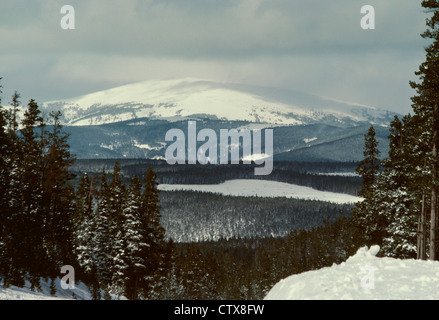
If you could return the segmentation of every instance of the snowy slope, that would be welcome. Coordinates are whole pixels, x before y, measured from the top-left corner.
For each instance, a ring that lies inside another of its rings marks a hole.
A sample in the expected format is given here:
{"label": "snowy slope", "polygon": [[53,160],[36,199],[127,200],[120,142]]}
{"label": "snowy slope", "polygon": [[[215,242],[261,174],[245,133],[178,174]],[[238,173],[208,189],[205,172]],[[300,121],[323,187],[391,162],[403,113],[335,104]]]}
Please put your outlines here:
{"label": "snowy slope", "polygon": [[2,288],[2,282],[0,279],[0,300],[69,300],[73,299],[82,300],[91,300],[92,296],[87,287],[82,283],[76,283],[74,289],[63,289],[61,286],[61,282],[58,277],[55,281],[56,294],[51,296],[50,291],[50,282],[41,279],[40,283],[42,291],[34,291],[30,289],[30,284],[28,283],[22,288],[14,286],[10,286],[9,288]]}
{"label": "snowy slope", "polygon": [[307,187],[287,183],[265,180],[243,179],[238,179],[234,180],[230,180],[220,184],[214,185],[182,185],[172,184],[174,185],[161,184],[157,187],[161,190],[166,191],[185,190],[216,193],[224,195],[237,196],[279,197],[325,201],[343,204],[346,203],[353,203],[363,200],[361,198],[345,194],[322,191]]}
{"label": "snowy slope", "polygon": [[264,299],[268,300],[373,300],[416,300],[439,299],[439,261],[403,260],[385,257],[381,258],[375,257],[379,250],[379,246],[372,246],[369,251],[367,247],[359,249],[357,253],[341,264],[292,276],[282,280],[273,287]]}
{"label": "snowy slope", "polygon": [[224,83],[195,79],[174,79],[176,80],[147,81],[131,84],[78,97],[64,100],[45,102],[42,107],[48,110],[62,110],[68,125],[97,125],[122,121],[145,117],[173,120],[202,115],[220,119],[233,120],[239,120],[277,125],[300,125],[314,123],[321,123],[345,125],[350,125],[360,122],[371,122],[381,125],[387,125],[393,117],[392,113],[368,106],[338,101],[293,91],[273,88],[260,87],[229,83]]}

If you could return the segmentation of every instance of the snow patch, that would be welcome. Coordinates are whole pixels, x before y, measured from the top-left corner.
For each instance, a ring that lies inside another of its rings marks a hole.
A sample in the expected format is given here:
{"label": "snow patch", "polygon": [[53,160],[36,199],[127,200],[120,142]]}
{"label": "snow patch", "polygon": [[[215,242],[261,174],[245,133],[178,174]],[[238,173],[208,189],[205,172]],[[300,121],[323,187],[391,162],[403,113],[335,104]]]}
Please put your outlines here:
{"label": "snow patch", "polygon": [[314,137],[309,139],[305,138],[304,141],[305,143],[309,143],[314,141],[318,139],[317,137]]}
{"label": "snow patch", "polygon": [[133,140],[134,144],[134,146],[142,149],[149,150],[159,150],[163,149],[166,145],[166,143],[161,143],[161,146],[153,147],[148,144],[142,144],[137,141],[138,140]]}
{"label": "snow patch", "polygon": [[40,280],[41,291],[35,291],[30,289],[31,287],[28,281],[23,288],[12,286],[4,289],[2,280],[0,280],[0,300],[69,300],[73,299],[80,300],[92,300],[92,296],[89,290],[82,282],[75,283],[75,289],[63,289],[61,286],[61,282],[59,278],[55,278],[54,284],[56,292],[53,296],[51,293],[50,282],[43,279]]}

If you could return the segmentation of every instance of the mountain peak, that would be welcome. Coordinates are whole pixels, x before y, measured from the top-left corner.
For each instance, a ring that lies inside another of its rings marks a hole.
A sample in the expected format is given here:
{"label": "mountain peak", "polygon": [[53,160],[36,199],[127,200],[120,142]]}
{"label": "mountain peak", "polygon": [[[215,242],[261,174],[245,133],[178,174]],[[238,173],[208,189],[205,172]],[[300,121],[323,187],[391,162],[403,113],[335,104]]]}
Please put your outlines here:
{"label": "mountain peak", "polygon": [[315,123],[322,123],[340,126],[350,126],[360,123],[368,122],[378,125],[387,125],[393,117],[394,113],[367,106],[320,97],[301,92],[284,89],[214,81],[192,78],[165,80],[150,80],[121,86],[69,99],[47,102],[43,104],[43,108],[50,110],[62,110],[67,125],[97,125],[117,122],[140,118],[163,119],[182,119],[190,117],[206,117],[222,119],[233,121],[245,121],[278,125],[303,125]]}

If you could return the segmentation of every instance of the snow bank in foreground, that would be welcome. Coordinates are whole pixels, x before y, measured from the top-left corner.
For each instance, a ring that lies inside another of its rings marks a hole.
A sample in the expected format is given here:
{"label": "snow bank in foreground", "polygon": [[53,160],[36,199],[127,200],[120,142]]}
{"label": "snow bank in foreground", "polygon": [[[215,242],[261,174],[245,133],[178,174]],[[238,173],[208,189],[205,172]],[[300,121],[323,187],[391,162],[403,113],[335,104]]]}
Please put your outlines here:
{"label": "snow bank in foreground", "polygon": [[359,249],[357,253],[341,264],[292,276],[282,280],[274,286],[264,299],[269,300],[298,300],[302,299],[319,300],[340,300],[344,299],[365,300],[377,299],[382,300],[416,300],[439,299],[439,261],[403,260],[391,258],[379,258],[375,256],[379,250],[379,246],[372,246],[369,251],[367,247]]}
{"label": "snow bank in foreground", "polygon": [[362,198],[346,194],[324,191],[320,191],[312,188],[286,183],[266,180],[248,179],[237,179],[235,180],[230,180],[220,184],[212,185],[188,185],[166,184],[162,184],[158,186],[159,189],[165,191],[171,191],[184,190],[217,193],[224,195],[237,196],[243,196],[248,197],[252,196],[265,197],[283,197],[301,199],[316,200],[332,202],[341,204],[348,203],[354,203],[362,200]]}

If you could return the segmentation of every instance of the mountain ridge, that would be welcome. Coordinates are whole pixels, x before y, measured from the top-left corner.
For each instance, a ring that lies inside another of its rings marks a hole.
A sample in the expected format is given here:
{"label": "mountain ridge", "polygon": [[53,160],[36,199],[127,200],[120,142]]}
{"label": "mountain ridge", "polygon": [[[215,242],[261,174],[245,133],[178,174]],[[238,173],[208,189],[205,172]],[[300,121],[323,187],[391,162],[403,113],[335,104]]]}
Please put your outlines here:
{"label": "mountain ridge", "polygon": [[182,79],[143,81],[64,100],[50,101],[43,103],[42,108],[47,111],[62,110],[66,124],[72,126],[108,124],[138,118],[164,119],[170,121],[181,120],[190,117],[200,116],[232,121],[245,121],[257,123],[265,123],[273,125],[304,125],[316,123],[323,123],[341,126],[351,126],[367,122],[382,126],[387,125],[392,119],[395,113],[369,106],[359,104],[343,102],[328,98],[324,98],[301,92],[284,89],[214,81],[199,79],[186,78]]}
{"label": "mountain ridge", "polygon": [[[358,161],[362,159],[363,137],[371,123],[375,126],[382,155],[386,155],[388,147],[388,124],[393,120],[396,113],[364,105],[340,101],[285,89],[194,79],[175,79],[159,81],[143,81],[68,99],[46,102],[41,105],[43,115],[59,110],[64,114],[63,124],[66,132],[70,134],[69,142],[73,153],[82,159],[111,158],[135,158],[164,159],[167,143],[164,138],[168,130],[176,128],[184,132],[188,129],[187,120],[196,120],[198,130],[206,128],[212,129],[218,134],[221,129],[274,129],[274,160],[287,161]],[[26,108],[20,107],[20,119]]]}

